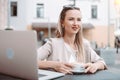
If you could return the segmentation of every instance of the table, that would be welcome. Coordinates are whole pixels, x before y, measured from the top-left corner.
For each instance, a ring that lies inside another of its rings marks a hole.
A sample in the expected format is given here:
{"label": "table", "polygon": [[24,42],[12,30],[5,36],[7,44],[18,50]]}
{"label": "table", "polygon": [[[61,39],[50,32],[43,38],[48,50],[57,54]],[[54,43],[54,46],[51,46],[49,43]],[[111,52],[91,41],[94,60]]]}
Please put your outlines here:
{"label": "table", "polygon": [[[104,71],[99,71],[93,74],[84,74],[70,75],[66,75],[63,77],[57,78],[52,80],[120,80],[120,75],[118,74],[113,73],[108,70],[102,70]],[[23,80],[21,79],[20,79],[9,76],[1,74],[0,75],[0,80]]]}
{"label": "table", "polygon": [[105,70],[103,71],[99,71],[94,74],[88,74],[74,75],[66,75],[66,76],[55,79],[56,80],[120,80],[120,74],[116,74],[109,71],[109,70]]}

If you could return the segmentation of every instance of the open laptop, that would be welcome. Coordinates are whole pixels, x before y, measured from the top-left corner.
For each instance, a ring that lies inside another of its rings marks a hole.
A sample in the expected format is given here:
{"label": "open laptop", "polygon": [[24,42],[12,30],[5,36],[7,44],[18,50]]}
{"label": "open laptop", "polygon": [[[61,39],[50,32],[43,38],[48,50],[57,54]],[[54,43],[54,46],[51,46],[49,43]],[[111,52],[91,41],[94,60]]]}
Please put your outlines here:
{"label": "open laptop", "polygon": [[[0,73],[1,73],[17,77],[30,80],[46,80],[56,78],[61,76],[65,76],[63,75],[65,74],[56,72],[45,70],[38,70],[37,59],[38,61],[37,54],[37,35],[35,31],[13,31],[7,30],[9,31],[0,31]],[[39,76],[40,74],[40,78]]]}

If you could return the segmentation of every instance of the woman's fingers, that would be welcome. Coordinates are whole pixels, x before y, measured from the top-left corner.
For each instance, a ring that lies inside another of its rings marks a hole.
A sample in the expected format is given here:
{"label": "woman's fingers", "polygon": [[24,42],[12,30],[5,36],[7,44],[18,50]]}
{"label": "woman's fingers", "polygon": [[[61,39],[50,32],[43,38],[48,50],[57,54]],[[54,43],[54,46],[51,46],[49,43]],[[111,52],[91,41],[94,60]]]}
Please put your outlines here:
{"label": "woman's fingers", "polygon": [[71,70],[72,70],[71,66],[66,66],[66,64],[64,64],[62,68],[65,73],[72,74]]}
{"label": "woman's fingers", "polygon": [[71,68],[75,67],[74,66],[73,64],[68,63],[64,63],[65,65]]}
{"label": "woman's fingers", "polygon": [[95,73],[97,70],[97,68],[95,64],[91,63],[88,63],[83,66],[86,68],[85,72],[88,73],[88,72],[93,73]]}
{"label": "woman's fingers", "polygon": [[69,70],[64,68],[61,70],[66,74],[71,74],[73,73]]}
{"label": "woman's fingers", "polygon": [[65,63],[59,63],[54,69],[59,72],[61,72],[65,74],[72,74],[71,70],[72,68],[71,69],[72,65]]}

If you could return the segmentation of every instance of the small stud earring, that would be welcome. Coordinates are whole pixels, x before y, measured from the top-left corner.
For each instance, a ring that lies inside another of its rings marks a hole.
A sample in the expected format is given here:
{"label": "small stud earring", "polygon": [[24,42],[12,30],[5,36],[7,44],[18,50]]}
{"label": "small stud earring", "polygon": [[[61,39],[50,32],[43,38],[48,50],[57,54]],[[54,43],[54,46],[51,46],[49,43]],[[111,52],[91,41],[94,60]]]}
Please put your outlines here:
{"label": "small stud earring", "polygon": [[64,28],[64,25],[62,23],[62,28]]}

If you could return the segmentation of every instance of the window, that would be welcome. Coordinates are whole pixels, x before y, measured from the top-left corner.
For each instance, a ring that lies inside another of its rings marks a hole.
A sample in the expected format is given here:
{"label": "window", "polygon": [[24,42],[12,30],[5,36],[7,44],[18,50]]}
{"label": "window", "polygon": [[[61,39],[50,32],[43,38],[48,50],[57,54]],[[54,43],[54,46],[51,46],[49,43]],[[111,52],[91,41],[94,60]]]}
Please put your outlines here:
{"label": "window", "polygon": [[17,2],[11,2],[10,9],[11,7],[11,16],[17,16]]}
{"label": "window", "polygon": [[91,17],[92,19],[96,19],[97,17],[97,5],[92,5],[91,10]]}
{"label": "window", "polygon": [[36,13],[37,18],[44,18],[44,5],[42,4],[37,4],[37,8],[36,12],[37,14]]}

